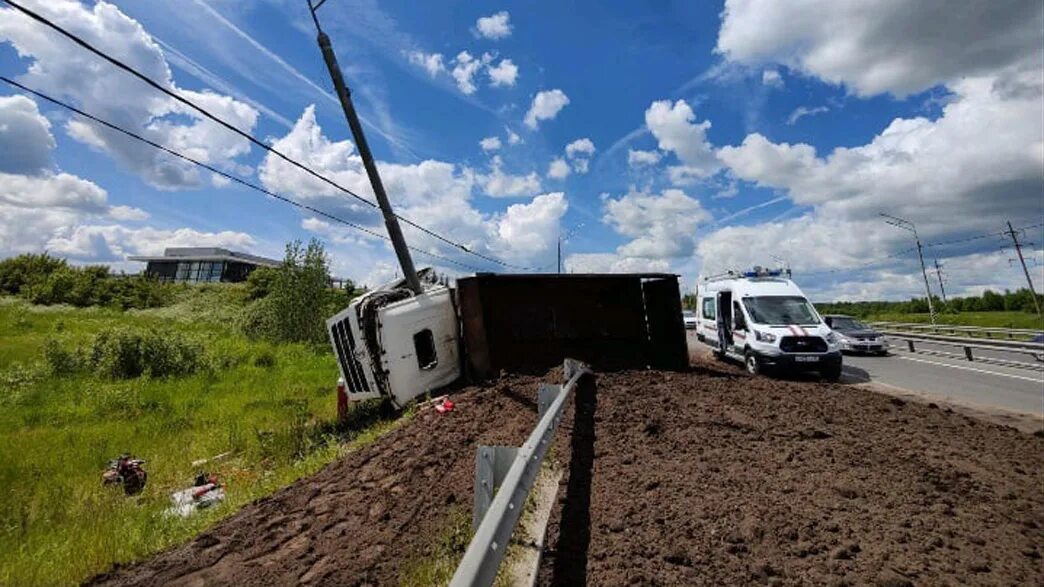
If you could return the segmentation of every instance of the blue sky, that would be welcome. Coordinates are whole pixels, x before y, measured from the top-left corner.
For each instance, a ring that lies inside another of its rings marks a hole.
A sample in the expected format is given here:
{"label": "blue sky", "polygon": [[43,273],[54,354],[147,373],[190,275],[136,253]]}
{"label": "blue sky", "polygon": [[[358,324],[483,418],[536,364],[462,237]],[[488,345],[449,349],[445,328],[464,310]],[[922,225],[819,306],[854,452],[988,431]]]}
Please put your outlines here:
{"label": "blue sky", "polygon": [[[949,294],[1024,284],[997,235],[1006,219],[1027,229],[1036,278],[1044,282],[1044,133],[1041,65],[1041,3],[1014,1],[984,14],[976,3],[826,2],[427,2],[328,0],[319,13],[333,41],[397,211],[469,247],[519,266],[552,269],[558,234],[574,232],[565,244],[566,266],[573,271],[661,270],[679,272],[690,286],[701,273],[786,261],[815,298],[902,298],[924,292],[909,236],[880,222],[879,211],[911,218],[928,242],[965,241],[927,248],[944,266]],[[384,243],[317,219],[238,185],[228,185],[89,127],[56,107],[15,97],[19,92],[0,84],[0,146],[7,153],[29,153],[0,164],[0,254],[47,250],[79,262],[102,262],[135,271],[125,257],[177,244],[218,244],[278,257],[286,240],[319,237],[328,243],[337,274],[373,284],[395,274],[394,258]],[[304,1],[40,2],[24,2],[176,90],[197,97],[223,116],[368,198],[370,192],[330,86]],[[373,214],[188,111],[174,107],[155,92],[10,10],[0,10],[0,72],[289,197],[382,231]],[[484,270],[499,269],[407,228],[410,244]],[[434,261],[418,253],[419,266]]]}

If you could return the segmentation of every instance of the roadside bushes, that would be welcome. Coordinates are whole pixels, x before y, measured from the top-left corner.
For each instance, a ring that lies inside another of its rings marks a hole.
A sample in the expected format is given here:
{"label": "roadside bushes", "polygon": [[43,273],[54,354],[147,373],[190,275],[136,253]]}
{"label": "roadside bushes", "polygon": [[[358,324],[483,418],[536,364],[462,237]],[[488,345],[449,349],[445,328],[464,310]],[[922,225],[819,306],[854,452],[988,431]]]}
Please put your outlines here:
{"label": "roadside bushes", "polygon": [[0,293],[19,296],[35,304],[47,305],[58,304],[68,304],[80,307],[95,306],[114,306],[122,309],[159,307],[171,303],[176,286],[159,282],[140,276],[113,275],[107,266],[71,266],[64,260],[44,254],[25,254],[0,261]]}
{"label": "roadside bushes", "polygon": [[267,270],[257,269],[248,280],[248,295],[257,299],[248,308],[241,326],[244,333],[250,337],[264,339],[277,343],[298,342],[321,344],[326,341],[325,319],[335,311],[343,308],[354,293],[331,289],[329,283],[329,259],[321,243],[314,239],[305,247],[299,240],[287,244],[284,260],[280,267]]}
{"label": "roadside bushes", "polygon": [[44,349],[45,361],[53,375],[68,375],[89,371],[107,379],[129,379],[147,375],[153,377],[164,377],[188,375],[204,370],[207,366],[202,345],[178,333],[124,328],[102,331],[88,344],[71,351],[63,348],[53,339],[47,342]]}

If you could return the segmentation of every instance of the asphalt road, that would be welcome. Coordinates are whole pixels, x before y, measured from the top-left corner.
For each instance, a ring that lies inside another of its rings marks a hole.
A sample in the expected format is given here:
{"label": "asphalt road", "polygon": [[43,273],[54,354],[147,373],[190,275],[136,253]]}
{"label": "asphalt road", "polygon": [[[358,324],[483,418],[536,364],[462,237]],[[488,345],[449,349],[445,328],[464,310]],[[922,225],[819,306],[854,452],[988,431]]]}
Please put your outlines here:
{"label": "asphalt road", "polygon": [[[1008,367],[955,358],[907,352],[902,341],[895,340],[895,351],[886,356],[845,355],[842,382],[851,383],[879,383],[935,397],[942,400],[975,408],[998,409],[1044,417],[1044,372],[1021,368]],[[1032,357],[997,351],[985,351],[986,355],[1012,360],[1033,361]],[[933,346],[927,343],[918,343],[915,347],[954,353],[964,353],[960,348]],[[697,342],[690,331],[690,347],[706,351],[710,348]]]}

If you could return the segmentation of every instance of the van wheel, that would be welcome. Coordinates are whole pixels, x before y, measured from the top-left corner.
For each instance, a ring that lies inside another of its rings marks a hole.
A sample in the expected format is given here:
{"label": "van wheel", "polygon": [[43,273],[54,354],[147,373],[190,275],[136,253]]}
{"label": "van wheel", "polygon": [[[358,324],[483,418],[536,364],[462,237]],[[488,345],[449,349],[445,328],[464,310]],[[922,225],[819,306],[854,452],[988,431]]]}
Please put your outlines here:
{"label": "van wheel", "polygon": [[839,365],[835,367],[831,367],[821,373],[822,378],[826,381],[831,382],[837,382],[841,378],[842,372],[842,367],[843,366]]}
{"label": "van wheel", "polygon": [[748,373],[753,376],[756,376],[760,374],[762,370],[761,364],[756,354],[748,350],[745,354],[745,366]]}

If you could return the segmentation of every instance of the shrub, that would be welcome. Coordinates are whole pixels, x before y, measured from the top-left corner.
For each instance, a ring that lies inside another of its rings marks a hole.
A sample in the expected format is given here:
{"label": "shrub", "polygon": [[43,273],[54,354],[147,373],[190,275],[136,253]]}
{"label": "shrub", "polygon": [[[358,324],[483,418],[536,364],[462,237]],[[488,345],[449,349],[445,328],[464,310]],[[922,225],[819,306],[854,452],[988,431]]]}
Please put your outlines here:
{"label": "shrub", "polygon": [[260,267],[251,272],[248,276],[246,281],[247,299],[254,300],[264,298],[272,291],[275,282],[278,276],[278,270],[274,268],[264,267]]}
{"label": "shrub", "polygon": [[43,281],[52,273],[62,268],[66,268],[67,264],[65,260],[52,257],[46,253],[41,254],[23,254],[0,261],[0,293],[15,295],[20,294],[24,288]]}
{"label": "shrub", "polygon": [[244,324],[244,330],[248,335],[265,338],[275,342],[322,342],[325,338],[325,318],[328,311],[330,294],[329,285],[328,259],[322,244],[313,239],[305,249],[299,241],[293,241],[287,245],[283,264],[276,270],[269,294],[253,304]]}
{"label": "shrub", "polygon": [[51,374],[57,376],[69,375],[74,374],[83,368],[83,361],[81,357],[78,353],[62,348],[56,340],[52,338],[46,341],[44,348],[45,361]]}
{"label": "shrub", "polygon": [[203,369],[205,364],[202,346],[180,334],[172,332],[144,331],[124,328],[101,332],[96,336],[88,353],[88,365],[96,374],[113,379],[127,379],[147,375],[154,377],[166,377],[192,374]]}

